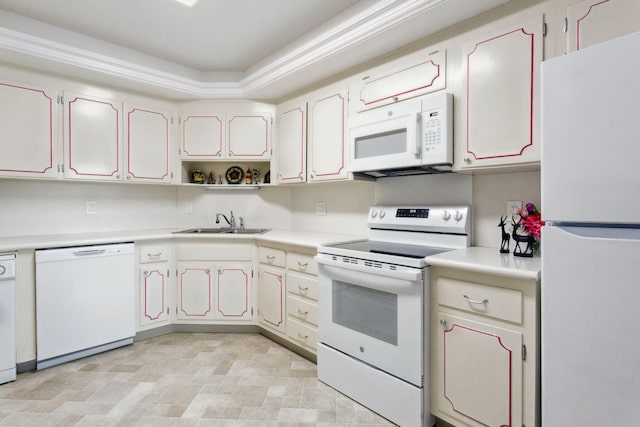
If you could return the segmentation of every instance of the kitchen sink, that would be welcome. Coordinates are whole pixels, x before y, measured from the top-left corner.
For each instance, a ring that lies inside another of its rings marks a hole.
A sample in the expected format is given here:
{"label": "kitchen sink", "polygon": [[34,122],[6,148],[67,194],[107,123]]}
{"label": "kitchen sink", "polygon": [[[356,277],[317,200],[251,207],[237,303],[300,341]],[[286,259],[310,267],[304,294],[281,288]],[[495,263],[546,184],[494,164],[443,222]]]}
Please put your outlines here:
{"label": "kitchen sink", "polygon": [[237,228],[219,227],[217,228],[193,228],[175,232],[175,234],[261,234],[265,233],[271,229],[259,228]]}

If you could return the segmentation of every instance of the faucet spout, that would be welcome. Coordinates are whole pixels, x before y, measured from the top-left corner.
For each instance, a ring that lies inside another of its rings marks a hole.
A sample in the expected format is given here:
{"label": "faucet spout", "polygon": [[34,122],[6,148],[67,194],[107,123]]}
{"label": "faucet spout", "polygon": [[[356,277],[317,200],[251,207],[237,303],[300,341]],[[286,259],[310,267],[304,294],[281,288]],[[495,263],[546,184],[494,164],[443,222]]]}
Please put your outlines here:
{"label": "faucet spout", "polygon": [[233,214],[233,211],[230,212],[230,216],[229,218],[225,215],[221,213],[217,213],[215,223],[218,224],[220,223],[220,217],[222,217],[228,225],[232,228],[236,228],[236,223],[235,218]]}

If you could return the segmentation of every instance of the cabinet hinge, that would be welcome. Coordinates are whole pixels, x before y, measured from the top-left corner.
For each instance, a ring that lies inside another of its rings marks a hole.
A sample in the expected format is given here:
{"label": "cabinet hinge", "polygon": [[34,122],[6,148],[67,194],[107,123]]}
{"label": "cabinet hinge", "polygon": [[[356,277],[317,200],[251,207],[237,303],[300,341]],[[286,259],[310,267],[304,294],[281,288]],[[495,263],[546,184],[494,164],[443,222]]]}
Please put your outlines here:
{"label": "cabinet hinge", "polygon": [[563,32],[566,34],[568,31],[568,25],[569,27],[568,19],[566,16],[563,20]]}
{"label": "cabinet hinge", "polygon": [[522,345],[521,354],[522,359],[523,361],[526,360],[527,354],[527,350],[526,345]]}
{"label": "cabinet hinge", "polygon": [[171,179],[173,179],[174,175],[172,171],[170,175]]}
{"label": "cabinet hinge", "polygon": [[57,98],[57,103],[63,105],[64,103],[64,97],[62,95],[58,95]]}
{"label": "cabinet hinge", "polygon": [[181,117],[178,117],[178,124],[181,125],[181,121],[182,123],[181,118]]}
{"label": "cabinet hinge", "polygon": [[170,123],[173,124],[174,124],[174,119],[172,116],[170,119]]}
{"label": "cabinet hinge", "polygon": [[547,36],[547,33],[548,27],[546,22],[543,22],[542,29],[542,36],[545,37]]}
{"label": "cabinet hinge", "polygon": [[254,278],[254,271],[252,268],[251,273],[251,278]]}
{"label": "cabinet hinge", "polygon": [[251,314],[253,317],[254,311],[253,306],[251,309]]}

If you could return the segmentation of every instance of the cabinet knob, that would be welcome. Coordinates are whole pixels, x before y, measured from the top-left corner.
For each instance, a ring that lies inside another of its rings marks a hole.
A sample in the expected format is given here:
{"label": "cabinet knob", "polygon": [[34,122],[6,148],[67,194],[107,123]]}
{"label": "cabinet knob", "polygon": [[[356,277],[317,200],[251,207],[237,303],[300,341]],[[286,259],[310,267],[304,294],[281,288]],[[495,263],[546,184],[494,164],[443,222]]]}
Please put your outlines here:
{"label": "cabinet knob", "polygon": [[469,164],[471,163],[471,161],[470,157],[466,157],[463,159],[464,163]]}
{"label": "cabinet knob", "polygon": [[439,322],[442,327],[447,327],[447,322],[444,320],[440,320]]}

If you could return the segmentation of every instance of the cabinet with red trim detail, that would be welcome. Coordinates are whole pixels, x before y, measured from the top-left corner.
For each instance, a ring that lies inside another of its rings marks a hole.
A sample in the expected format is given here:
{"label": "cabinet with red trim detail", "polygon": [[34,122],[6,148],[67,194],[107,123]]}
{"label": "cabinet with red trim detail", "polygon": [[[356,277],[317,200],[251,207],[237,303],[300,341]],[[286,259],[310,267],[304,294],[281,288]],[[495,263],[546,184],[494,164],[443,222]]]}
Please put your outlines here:
{"label": "cabinet with red trim detail", "polygon": [[457,97],[454,166],[455,170],[468,170],[499,167],[538,168],[540,160],[540,67],[543,57],[543,15],[537,15],[514,22],[497,21],[461,38],[461,78]]}
{"label": "cabinet with red trim detail", "polygon": [[378,107],[446,88],[446,50],[441,48],[429,47],[383,64],[367,71],[358,77],[357,87],[354,93],[353,105],[354,113]]}
{"label": "cabinet with red trim detail", "polygon": [[640,31],[640,21],[638,17],[640,13],[640,3],[636,0],[585,0],[570,5],[567,10],[568,51],[571,52],[619,37]]}
{"label": "cabinet with red trim detail", "polygon": [[170,311],[171,301],[170,295],[171,265],[171,244],[146,244],[139,246],[138,313],[138,331],[170,324],[171,319]]}
{"label": "cabinet with red trim detail", "polygon": [[181,137],[180,152],[182,160],[267,160],[271,158],[273,106],[265,104],[247,103],[224,103],[196,102],[180,105],[180,127]]}
{"label": "cabinet with red trim detail", "polygon": [[285,271],[286,261],[286,250],[263,246],[258,247],[258,258],[260,263],[257,284],[258,288],[257,293],[258,321],[261,326],[265,326],[268,330],[280,333],[284,336],[286,329],[286,313],[285,309],[286,287]]}
{"label": "cabinet with red trim detail", "polygon": [[538,334],[539,329],[538,286],[537,279],[499,274],[495,275],[479,271],[432,266],[431,273],[431,341],[430,410],[433,415],[453,425],[478,426],[537,426],[540,422],[537,397],[539,365]]}
{"label": "cabinet with red trim detail", "polygon": [[55,179],[59,177],[59,143],[57,129],[58,125],[57,116],[59,96],[55,90],[44,88],[33,85],[6,81],[2,80],[0,84],[0,127],[3,135],[0,141],[0,176],[40,178],[51,178]]}
{"label": "cabinet with red trim detail", "polygon": [[348,111],[349,95],[347,88],[341,85],[333,85],[286,102],[278,106],[278,144],[276,149],[277,169],[277,184],[343,180],[350,179],[351,175],[347,169],[348,148],[346,123]]}
{"label": "cabinet with red trim detail", "polygon": [[222,244],[178,244],[176,311],[176,320],[181,321],[189,321],[193,322],[212,321],[219,323],[249,322],[253,320],[253,262],[254,246],[250,244],[228,243]]}

